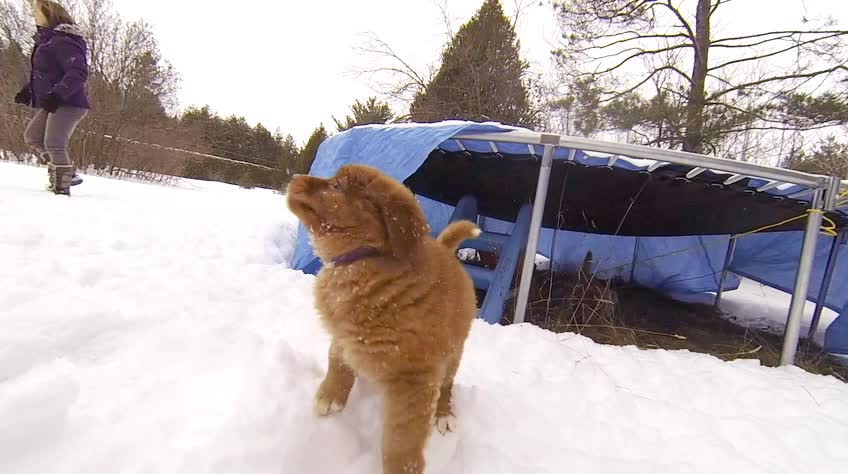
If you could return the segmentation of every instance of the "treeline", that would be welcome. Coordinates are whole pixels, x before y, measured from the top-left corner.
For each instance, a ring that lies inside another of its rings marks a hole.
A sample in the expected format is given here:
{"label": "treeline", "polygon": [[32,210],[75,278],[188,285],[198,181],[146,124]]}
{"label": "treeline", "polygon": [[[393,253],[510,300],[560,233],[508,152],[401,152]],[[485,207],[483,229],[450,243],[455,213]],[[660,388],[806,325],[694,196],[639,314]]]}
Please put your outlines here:
{"label": "treeline", "polygon": [[186,164],[184,172],[185,177],[227,182],[250,187],[255,186],[271,188],[279,188],[287,181],[291,174],[304,171],[300,164],[303,160],[300,150],[291,136],[284,136],[278,131],[273,134],[261,124],[251,127],[243,117],[232,116],[223,118],[211,112],[208,106],[200,108],[190,108],[181,115],[179,122],[180,130],[199,139],[192,149],[224,159],[208,158],[193,160]]}
{"label": "treeline", "polygon": [[[306,172],[317,150],[317,144],[327,136],[323,126],[317,127],[313,138],[303,147],[299,147],[291,136],[269,130],[261,124],[251,127],[243,117],[220,117],[207,106],[190,108],[179,114],[176,109],[176,96],[179,80],[177,72],[162,56],[150,26],[141,21],[125,23],[109,0],[82,0],[71,4],[75,20],[85,31],[89,49],[89,76],[87,87],[92,109],[72,140],[71,151],[78,167],[105,174],[150,179],[166,179],[172,175],[220,181],[251,187],[281,188],[293,173]],[[25,0],[0,0],[0,86],[0,151],[2,158],[26,160],[31,152],[23,140],[23,132],[32,114],[32,109],[14,104],[11,99],[28,79],[30,70],[29,56],[33,46],[35,30],[29,2]]]}
{"label": "treeline", "polygon": [[[82,0],[74,3],[73,14],[77,22],[85,31],[89,49],[89,76],[87,88],[92,110],[71,143],[71,152],[78,166],[116,175],[152,176],[156,174],[179,175],[187,158],[183,153],[146,147],[138,143],[154,143],[178,149],[187,148],[197,141],[197,137],[173,132],[179,121],[172,115],[179,78],[173,67],[161,56],[158,45],[149,26],[143,22],[124,22],[107,0]],[[22,159],[29,151],[21,135],[32,113],[29,108],[16,105],[9,100],[28,80],[30,71],[29,56],[33,47],[35,31],[29,2],[22,0],[0,0],[0,93],[0,147],[13,158]]]}
{"label": "treeline", "polygon": [[[536,75],[522,58],[515,28],[516,18],[508,18],[498,0],[483,0],[478,12],[449,37],[436,66],[427,75],[414,70],[389,45],[375,38],[369,72],[387,86],[381,93],[407,107],[398,117],[386,103],[375,96],[352,104],[349,116],[334,120],[335,131],[318,124],[308,141],[300,147],[290,135],[248,123],[241,116],[220,117],[205,106],[176,112],[177,73],[163,57],[148,24],[122,21],[109,0],[78,0],[74,15],[87,32],[91,56],[88,88],[93,108],[71,147],[79,165],[111,174],[171,175],[222,181],[247,186],[281,188],[294,173],[307,172],[321,142],[330,134],[363,124],[410,121],[427,122],[451,119],[494,121],[561,133],[611,139],[704,153],[735,159],[760,161],[848,178],[848,146],[840,136],[830,136],[848,123],[848,49],[843,42],[848,35],[831,21],[803,22],[793,31],[753,31],[749,34],[723,35],[708,27],[723,15],[734,15],[735,3],[711,1],[567,0],[552,2],[563,37],[553,56],[559,69],[553,78]],[[21,135],[30,111],[11,104],[11,98],[27,78],[33,30],[28,0],[0,0],[0,96],[10,99],[0,101],[0,148],[20,157],[27,152]]]}

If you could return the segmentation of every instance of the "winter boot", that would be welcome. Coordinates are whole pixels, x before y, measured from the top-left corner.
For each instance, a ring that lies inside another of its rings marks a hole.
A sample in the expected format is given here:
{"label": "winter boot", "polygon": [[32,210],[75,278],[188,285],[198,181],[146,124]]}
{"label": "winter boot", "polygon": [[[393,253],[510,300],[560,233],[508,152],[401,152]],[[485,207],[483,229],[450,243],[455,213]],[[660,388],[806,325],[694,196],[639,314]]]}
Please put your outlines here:
{"label": "winter boot", "polygon": [[52,192],[55,188],[56,175],[56,171],[52,164],[48,163],[47,167],[48,183],[46,187],[47,190]]}
{"label": "winter boot", "polygon": [[73,166],[69,165],[56,165],[50,164],[48,167],[48,173],[51,190],[56,194],[61,194],[70,196],[70,189],[73,172]]}
{"label": "winter boot", "polygon": [[75,186],[81,184],[83,181],[82,177],[79,176],[76,172],[73,161],[71,164],[72,170],[72,175],[70,179],[70,186]]}

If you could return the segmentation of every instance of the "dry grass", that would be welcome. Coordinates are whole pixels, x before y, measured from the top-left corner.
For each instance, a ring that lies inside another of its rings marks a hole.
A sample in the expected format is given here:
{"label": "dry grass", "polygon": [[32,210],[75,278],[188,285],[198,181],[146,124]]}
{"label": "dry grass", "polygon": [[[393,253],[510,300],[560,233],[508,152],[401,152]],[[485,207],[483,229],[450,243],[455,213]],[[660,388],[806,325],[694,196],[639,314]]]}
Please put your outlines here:
{"label": "dry grass", "polygon": [[[573,292],[580,279],[574,275],[553,275],[546,271],[536,271],[532,281],[529,306],[525,321],[558,333],[570,332],[583,335],[598,343],[625,346],[634,346],[645,349],[685,350],[712,355],[724,360],[757,359],[765,366],[778,366],[783,336],[735,324],[711,306],[677,301],[645,288],[614,285],[607,281],[593,280],[594,291]],[[822,353],[820,347],[808,341],[803,341],[798,351],[796,365],[812,373],[833,376],[848,383],[848,368],[831,356]],[[505,309],[504,324],[512,320],[516,290],[513,294]],[[615,303],[615,311],[595,309]]]}

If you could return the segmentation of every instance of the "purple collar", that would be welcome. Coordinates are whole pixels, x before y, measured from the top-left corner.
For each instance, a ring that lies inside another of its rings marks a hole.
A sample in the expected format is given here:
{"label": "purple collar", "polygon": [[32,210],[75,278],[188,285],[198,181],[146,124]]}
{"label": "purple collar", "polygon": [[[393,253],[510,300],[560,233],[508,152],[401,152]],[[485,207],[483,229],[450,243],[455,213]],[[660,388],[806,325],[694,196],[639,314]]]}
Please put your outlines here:
{"label": "purple collar", "polygon": [[339,266],[349,264],[357,261],[363,259],[375,256],[379,254],[379,251],[373,247],[360,247],[336,257],[330,261],[330,266]]}

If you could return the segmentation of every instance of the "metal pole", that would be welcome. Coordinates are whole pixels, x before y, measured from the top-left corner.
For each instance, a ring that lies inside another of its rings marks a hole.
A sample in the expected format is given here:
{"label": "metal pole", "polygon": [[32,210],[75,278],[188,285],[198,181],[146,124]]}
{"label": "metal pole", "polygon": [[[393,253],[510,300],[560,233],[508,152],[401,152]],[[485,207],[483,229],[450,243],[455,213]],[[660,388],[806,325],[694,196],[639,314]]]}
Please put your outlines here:
{"label": "metal pole", "polygon": [[819,292],[815,309],[808,333],[808,339],[812,341],[819,325],[821,314],[825,305],[827,296],[836,264],[840,245],[844,244],[848,235],[844,230],[838,233],[833,239],[826,266]]}
{"label": "metal pole", "polygon": [[[811,174],[803,172],[728,159],[709,156],[676,150],[666,149],[623,143],[609,142],[578,137],[570,137],[562,136],[555,145],[564,148],[613,154],[633,158],[641,158],[708,169],[790,183],[808,187],[832,189],[834,185],[831,177]],[[526,131],[509,131],[505,132],[472,134],[461,134],[454,137],[458,139],[520,143],[545,144],[544,137],[549,135]]]}
{"label": "metal pole", "polygon": [[[551,171],[554,146],[550,144],[545,144],[537,185],[526,248],[513,322],[517,324],[523,323],[528,300],[531,281],[535,262],[535,258],[542,222],[543,213],[546,200]],[[554,134],[553,143],[559,142],[559,137]]]}
{"label": "metal pole", "polygon": [[631,266],[630,277],[629,281],[632,286],[635,281],[636,264],[638,259],[638,253],[640,242],[640,237],[636,236],[635,239],[634,248]]}
{"label": "metal pole", "polygon": [[714,304],[714,308],[719,309],[721,299],[722,298],[726,281],[729,271],[729,266],[733,258],[735,253],[737,240],[735,236],[732,235],[728,244],[722,272],[720,279]]}
{"label": "metal pole", "polygon": [[[810,212],[807,219],[796,279],[784,336],[780,365],[789,365],[794,364],[799,339],[800,327],[809,287],[810,275],[814,259],[817,238],[819,233],[823,216],[821,212]],[[823,197],[823,189],[818,189],[813,194],[810,209],[821,211]]]}

